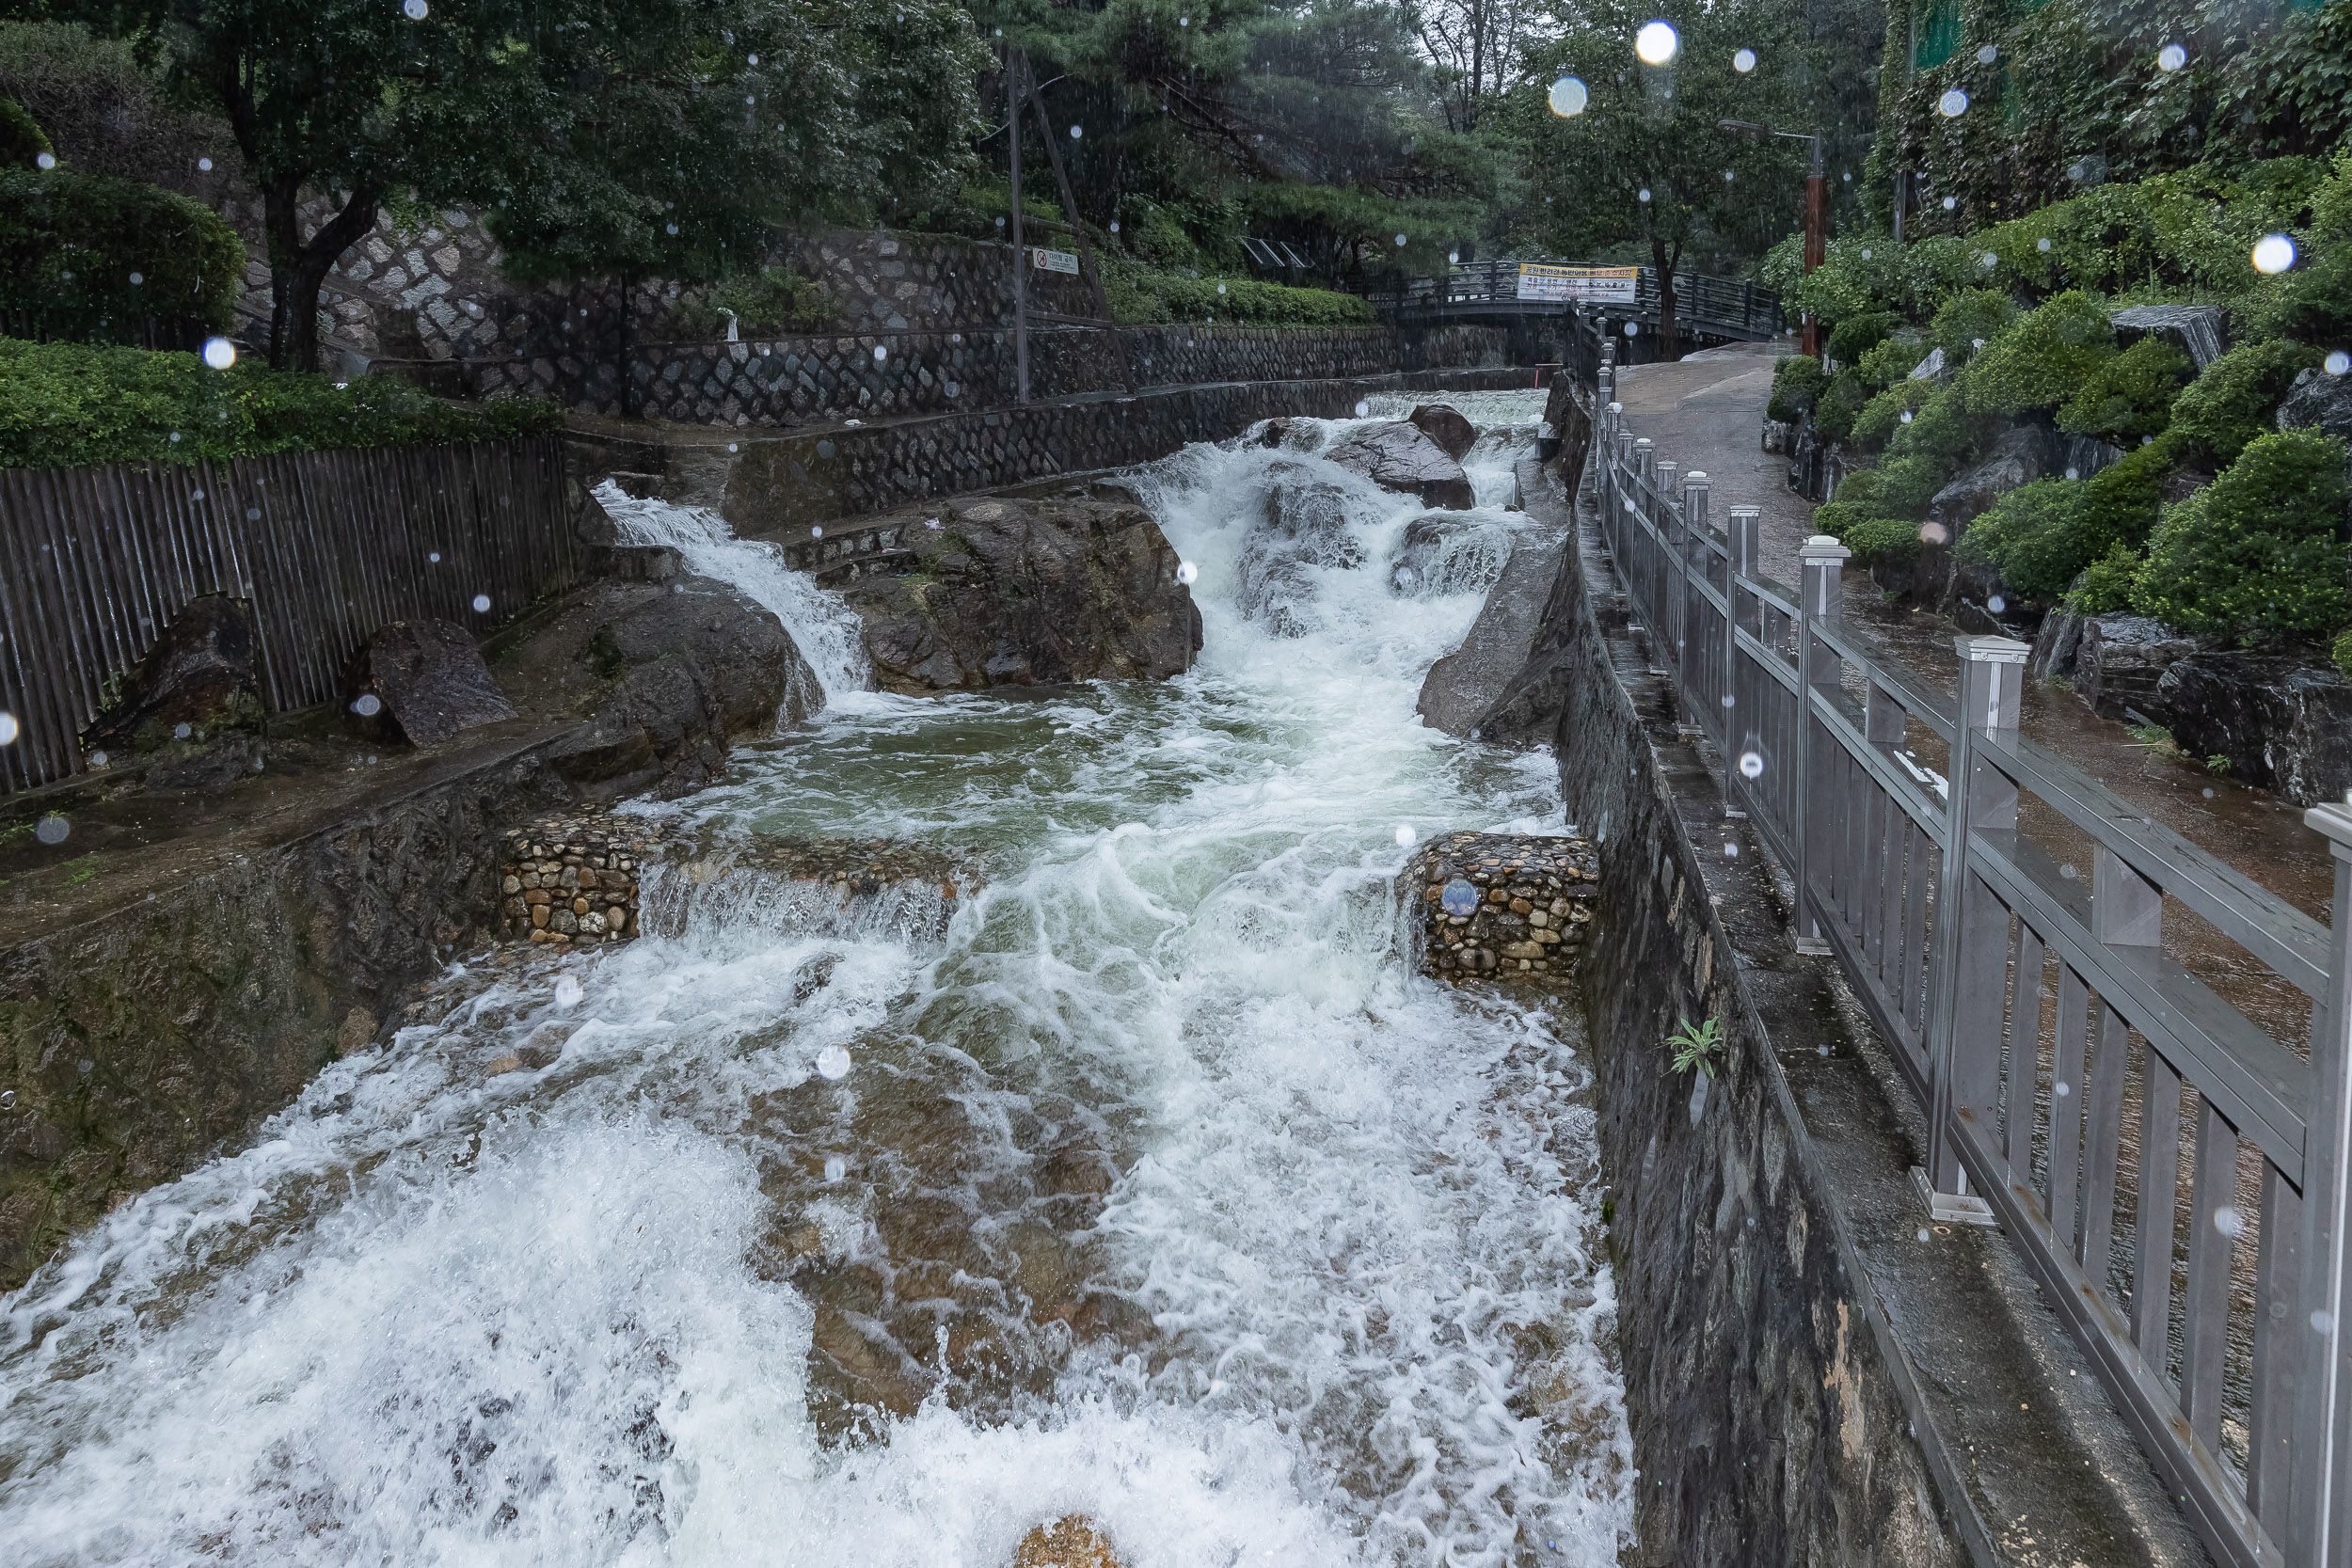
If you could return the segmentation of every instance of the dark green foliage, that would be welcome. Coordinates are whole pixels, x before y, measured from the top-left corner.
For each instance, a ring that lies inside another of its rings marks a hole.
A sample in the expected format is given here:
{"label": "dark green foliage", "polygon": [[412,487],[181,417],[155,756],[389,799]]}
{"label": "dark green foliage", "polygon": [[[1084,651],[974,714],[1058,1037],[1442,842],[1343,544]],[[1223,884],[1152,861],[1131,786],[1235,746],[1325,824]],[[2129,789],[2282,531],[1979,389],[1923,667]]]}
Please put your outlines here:
{"label": "dark green foliage", "polygon": [[1918,521],[1926,516],[1931,500],[1950,476],[1947,467],[1932,458],[1915,455],[1892,456],[1877,470],[1881,476],[1878,505],[1884,514]]}
{"label": "dark green foliage", "polygon": [[2352,680],[2352,630],[2347,630],[2335,641],[2332,649],[2333,661],[2345,679]]}
{"label": "dark green foliage", "polygon": [[1371,325],[1377,321],[1373,309],[1362,297],[1329,290],[1290,287],[1241,277],[1188,277],[1128,267],[1111,269],[1105,282],[1115,319],[1126,324],[1182,322],[1296,326]]}
{"label": "dark green foliage", "polygon": [[1998,290],[1967,289],[1951,295],[1937,309],[1929,327],[1929,341],[1945,351],[1947,367],[1955,370],[1974,356],[1978,341],[1992,342],[2009,330],[2020,314],[2014,303]]}
{"label": "dark green foliage", "polygon": [[1815,530],[1841,540],[1864,565],[1899,565],[1915,558],[1920,547],[1919,525],[1915,520],[1886,515],[1888,495],[1900,489],[1904,477],[1881,469],[1853,471],[1840,483],[1832,500],[1815,510]]}
{"label": "dark green foliage", "polygon": [[1828,337],[1827,353],[1831,358],[1844,365],[1856,365],[1869,350],[1891,337],[1903,322],[1899,312],[1885,310],[1864,313],[1840,322]]}
{"label": "dark green foliage", "polygon": [[1901,418],[1906,413],[1916,414],[1941,388],[1933,381],[1902,379],[1896,382],[1873,398],[1855,418],[1851,438],[1871,447],[1881,447],[1909,422]]}
{"label": "dark green foliage", "polygon": [[1899,423],[1886,446],[1891,456],[1920,459],[1938,476],[1937,484],[1956,471],[1968,453],[1992,431],[1995,421],[1970,409],[1960,385],[1936,388],[1920,404],[1909,424]]}
{"label": "dark green foliage", "polygon": [[818,332],[837,323],[837,311],[820,286],[786,267],[771,265],[755,274],[738,274],[723,279],[706,293],[682,302],[675,313],[681,325],[694,332],[723,339],[731,311],[739,334]]}
{"label": "dark green foliage", "polygon": [[2197,372],[2191,356],[2161,337],[2150,333],[2098,367],[2079,386],[2056,417],[2058,429],[2072,434],[2094,436],[2123,447],[2163,432],[2169,425],[2173,400]]}
{"label": "dark green foliage", "polygon": [[2139,575],[2144,568],[2145,557],[2121,543],[2085,570],[2080,584],[2068,595],[2067,604],[2081,614],[2095,615],[2116,613],[2129,609]]}
{"label": "dark green foliage", "polygon": [[2166,510],[2133,598],[2137,610],[2194,634],[2252,644],[2291,637],[2329,637],[2352,623],[2352,593],[2346,592],[2346,551],[2340,536],[2346,501],[2344,442],[2309,430],[2265,435],[2251,441],[2213,484]]}
{"label": "dark green foliage", "polygon": [[1792,356],[1781,359],[1775,367],[1772,391],[1767,408],[1767,417],[1778,421],[1793,424],[1811,412],[1829,379],[1817,360],[1805,356]]}
{"label": "dark green foliage", "polygon": [[2275,410],[2299,371],[2319,364],[2324,356],[2318,349],[2286,339],[2237,346],[2212,362],[2171,405],[2171,426],[2217,467],[2233,461],[2248,442],[2270,430]]}
{"label": "dark green foliage", "polygon": [[1905,519],[1878,517],[1860,520],[1848,530],[1842,540],[1852,552],[1856,561],[1867,567],[1904,565],[1916,558],[1922,546],[1917,523]]}
{"label": "dark green foliage", "polygon": [[2008,332],[1988,343],[1957,381],[1971,412],[1996,417],[2056,407],[2071,399],[2116,353],[2113,330],[2103,303],[2078,290],[2058,293],[2017,321]]}
{"label": "dark green foliage", "polygon": [[245,264],[244,245],[224,221],[199,204],[135,180],[56,170],[0,170],[0,307],[33,309],[48,332],[101,341],[126,338],[147,318],[190,318],[217,328],[227,326]]}
{"label": "dark green foliage", "polygon": [[1967,528],[1958,546],[1963,559],[1993,563],[2008,586],[2028,598],[2048,602],[2064,594],[2076,577],[2119,548],[2134,554],[2146,543],[2158,516],[2164,480],[2177,464],[2183,442],[2169,436],[2137,450],[2085,481],[2041,480],[2013,490]]}
{"label": "dark green foliage", "polygon": [[544,399],[499,398],[474,407],[433,398],[405,382],[369,376],[342,388],[316,375],[273,372],[249,361],[214,372],[197,355],[0,339],[0,467],[61,467],[151,459],[188,462],[309,450],[429,444],[495,438],[560,429],[563,410]]}
{"label": "dark green foliage", "polygon": [[55,152],[49,138],[28,112],[13,100],[0,96],[0,168],[18,169],[35,166],[39,154]]}
{"label": "dark green foliage", "polygon": [[1869,391],[1857,373],[1848,371],[1839,372],[1817,401],[1814,416],[1816,429],[1825,440],[1844,440],[1851,434],[1856,417],[1870,399]]}

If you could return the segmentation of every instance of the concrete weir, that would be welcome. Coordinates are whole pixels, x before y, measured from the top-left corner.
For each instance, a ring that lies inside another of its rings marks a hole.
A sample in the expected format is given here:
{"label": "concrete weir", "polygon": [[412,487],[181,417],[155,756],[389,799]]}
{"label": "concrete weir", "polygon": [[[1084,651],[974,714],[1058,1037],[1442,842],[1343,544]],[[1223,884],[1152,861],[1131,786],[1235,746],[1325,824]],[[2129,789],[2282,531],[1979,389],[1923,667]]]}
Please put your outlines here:
{"label": "concrete weir", "polygon": [[[1555,746],[1570,830],[1599,846],[1601,897],[1580,975],[1593,1049],[1623,1367],[1639,1474],[1635,1563],[2189,1564],[2206,1558],[1999,1231],[1931,1223],[1909,1187],[1924,1129],[1888,1089],[1894,1071],[1826,959],[1798,956],[1788,932],[1785,888],[1736,820],[1626,629],[1606,555],[1554,472],[1520,468],[1529,511],[1568,533],[1529,662],[1486,710],[1492,732]],[[1704,1020],[1720,1020],[1724,1043],[1712,1074],[1674,1071],[1669,1036]]]}

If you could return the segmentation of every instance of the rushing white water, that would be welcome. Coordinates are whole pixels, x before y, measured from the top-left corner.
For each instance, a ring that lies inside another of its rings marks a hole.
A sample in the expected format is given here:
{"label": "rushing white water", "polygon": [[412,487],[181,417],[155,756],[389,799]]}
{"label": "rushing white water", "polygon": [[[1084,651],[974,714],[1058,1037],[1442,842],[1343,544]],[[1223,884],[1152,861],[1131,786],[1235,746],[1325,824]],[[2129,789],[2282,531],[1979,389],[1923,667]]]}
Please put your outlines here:
{"label": "rushing white water", "polygon": [[855,612],[818,586],[812,575],[788,568],[780,548],[770,542],[739,539],[717,512],[632,498],[608,479],[593,494],[617,527],[622,544],[673,547],[692,573],[730,582],[780,619],[821,684],[829,706],[850,694],[872,690],[875,684]]}
{"label": "rushing white water", "polygon": [[[460,977],[453,1009],[326,1072],[251,1149],[139,1196],[0,1306],[0,1526],[12,1565],[108,1562],[1007,1564],[1030,1526],[1075,1510],[1098,1520],[1132,1568],[1322,1564],[1613,1564],[1629,1528],[1630,1448],[1608,1347],[1613,1313],[1572,1024],[1419,981],[1397,951],[1398,828],[1557,827],[1551,764],[1454,743],[1414,719],[1418,681],[1475,613],[1475,583],[1398,588],[1392,569],[1419,509],[1319,460],[1336,423],[1302,434],[1302,450],[1198,446],[1143,473],[1149,501],[1199,575],[1207,648],[1184,679],[929,701],[872,695],[800,734],[739,751],[736,783],[669,808],[701,832],[882,836],[952,848],[988,871],[939,941],[899,918],[831,923],[747,879],[696,885],[682,934]],[[1472,454],[1482,508],[1454,520],[1507,537],[1508,438]],[[694,565],[747,581],[722,538]]]}

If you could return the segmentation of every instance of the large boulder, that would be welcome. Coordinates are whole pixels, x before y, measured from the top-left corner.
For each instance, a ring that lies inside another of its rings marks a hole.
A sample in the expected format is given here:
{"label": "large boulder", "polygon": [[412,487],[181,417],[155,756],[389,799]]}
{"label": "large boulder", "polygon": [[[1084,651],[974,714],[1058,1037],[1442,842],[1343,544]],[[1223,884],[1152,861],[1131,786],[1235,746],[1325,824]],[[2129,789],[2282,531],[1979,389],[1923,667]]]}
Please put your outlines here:
{"label": "large boulder", "polygon": [[2169,663],[2158,680],[2158,700],[2176,744],[2192,757],[2226,756],[2232,778],[2272,789],[2297,806],[2343,800],[2352,785],[2352,686],[2334,670],[2284,655],[2202,650]]}
{"label": "large boulder", "polygon": [[1434,404],[1417,406],[1408,417],[1408,422],[1427,436],[1450,457],[1458,462],[1468,454],[1477,440],[1478,431],[1469,419],[1448,404]]}
{"label": "large boulder", "polygon": [[731,743],[802,722],[823,706],[823,689],[777,617],[724,582],[688,574],[663,582],[602,582],[573,594],[497,656],[497,673],[526,713],[590,721],[586,729],[559,746],[551,758],[575,782],[609,793],[682,794],[723,779]]}
{"label": "large boulder", "polygon": [[363,657],[363,684],[359,698],[365,712],[376,711],[365,699],[375,697],[385,718],[411,743],[421,747],[443,744],[468,729],[513,719],[517,715],[492,676],[469,632],[444,621],[422,619],[387,623],[371,635]]}
{"label": "large boulder", "polygon": [[900,575],[865,575],[844,586],[843,595],[864,619],[864,640],[882,689],[911,694],[1109,678],[1168,678],[1183,672],[1200,644],[1200,621],[1187,586],[1178,579],[1179,557],[1148,513],[1129,500],[1083,495],[1055,497],[969,497],[948,500],[935,515],[909,514],[900,526],[908,553]]}
{"label": "large boulder", "polygon": [[258,635],[249,605],[225,596],[206,595],[181,607],[155,642],[126,675],[82,739],[86,751],[113,764],[140,763],[150,787],[168,789],[215,786],[246,775],[259,759],[258,731],[265,709],[258,681]]}
{"label": "large boulder", "polygon": [[2091,617],[2081,628],[2075,653],[2075,688],[2077,695],[2103,718],[2124,719],[2133,711],[2151,717],[2162,711],[2157,684],[2169,666],[2197,650],[2194,641],[2180,637],[2152,619],[2126,614]]}
{"label": "large boulder", "polygon": [[2307,426],[2352,443],[2352,374],[2337,375],[2319,369],[2307,369],[2298,373],[2274,416],[2280,431]]}
{"label": "large boulder", "polygon": [[1990,509],[2007,493],[2052,472],[2062,453],[2053,432],[2035,425],[2023,425],[2004,432],[1996,438],[1983,459],[1947,483],[1931,499],[1929,520],[1944,528],[1946,539],[1956,541],[1971,521]]}
{"label": "large boulder", "polygon": [[1406,421],[1394,421],[1372,427],[1332,449],[1326,456],[1339,467],[1364,475],[1382,488],[1419,497],[1425,506],[1461,511],[1476,504],[1473,489],[1460,464],[1425,433]]}
{"label": "large boulder", "polygon": [[2119,343],[2127,344],[2145,335],[2161,336],[2189,354],[2200,372],[2223,353],[2224,313],[2218,307],[2159,304],[2133,307],[2109,312]]}

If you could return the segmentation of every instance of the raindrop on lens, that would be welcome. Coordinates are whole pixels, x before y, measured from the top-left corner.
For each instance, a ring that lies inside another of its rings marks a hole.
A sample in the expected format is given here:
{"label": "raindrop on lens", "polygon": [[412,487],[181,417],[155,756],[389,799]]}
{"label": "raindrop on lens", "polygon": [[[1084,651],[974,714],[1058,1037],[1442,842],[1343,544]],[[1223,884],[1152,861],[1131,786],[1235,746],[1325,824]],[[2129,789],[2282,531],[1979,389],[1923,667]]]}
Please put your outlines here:
{"label": "raindrop on lens", "polygon": [[373,717],[381,710],[382,704],[380,699],[375,693],[362,693],[351,705],[353,711],[363,717]]}
{"label": "raindrop on lens", "polygon": [[1573,118],[1582,113],[1589,103],[1589,91],[1582,80],[1572,75],[1564,75],[1551,84],[1548,93],[1548,103],[1552,113],[1559,118]]}
{"label": "raindrop on lens", "polygon": [[471,601],[471,607],[478,613],[487,613],[491,608],[491,600],[487,594],[477,594]]}
{"label": "raindrop on lens", "polygon": [[1995,614],[2005,611],[2006,602],[2002,595],[1994,594],[1988,599],[1988,609]]}
{"label": "raindrop on lens", "polygon": [[2064,477],[2069,480],[2076,480],[2079,476],[2078,467],[2069,467],[2064,473]]}
{"label": "raindrop on lens", "polygon": [[2213,1221],[2215,1227],[2220,1234],[2233,1239],[2240,1237],[2246,1228],[2243,1218],[2234,1207],[2225,1205],[2217,1208],[2215,1212]]}
{"label": "raindrop on lens", "polygon": [[1662,20],[1654,20],[1643,25],[1636,35],[1636,55],[1644,63],[1654,66],[1662,66],[1673,60],[1678,50],[1678,35],[1671,24]]}
{"label": "raindrop on lens", "polygon": [[1367,417],[1369,413],[1369,401],[1359,401],[1355,406],[1355,415],[1359,418]]}
{"label": "raindrop on lens", "polygon": [[1957,204],[1956,197],[1947,195],[1942,201],[1943,208],[1947,211],[1956,210]]}
{"label": "raindrop on lens", "polygon": [[1741,754],[1739,765],[1741,775],[1752,780],[1759,777],[1764,769],[1764,761],[1759,753],[1750,751]]}
{"label": "raindrop on lens", "polygon": [[2342,350],[2328,353],[2323,366],[2329,374],[2340,376],[2352,370],[2352,356]]}
{"label": "raindrop on lens", "polygon": [[192,724],[183,721],[174,727],[172,734],[175,739],[185,740],[191,737],[193,731]]}
{"label": "raindrop on lens", "polygon": [[2072,863],[2061,864],[2060,873],[2062,879],[2070,880],[2077,879],[2078,872]]}
{"label": "raindrop on lens", "polygon": [[1989,268],[1996,265],[1998,258],[1996,254],[1991,251],[1981,253],[1980,260],[1981,264]]}
{"label": "raindrop on lens", "polygon": [[441,557],[439,551],[429,552],[428,559],[429,563],[439,563]]}
{"label": "raindrop on lens", "polygon": [[1638,193],[1637,199],[1643,203],[1649,203],[1652,198],[1652,191],[1646,187],[1642,187]]}
{"label": "raindrop on lens", "polygon": [[52,815],[40,818],[36,827],[35,836],[40,844],[52,846],[61,843],[68,837],[71,830],[67,819],[59,816]]}
{"label": "raindrop on lens", "polygon": [[1198,579],[1199,570],[1196,564],[1188,561],[1180,562],[1175,573],[1176,580],[1181,584],[1189,586]]}
{"label": "raindrop on lens", "polygon": [[2046,236],[2038,240],[2036,245],[2037,251],[2047,253],[2052,247],[2052,243]]}
{"label": "raindrop on lens", "polygon": [[427,0],[404,0],[403,11],[410,20],[423,20],[428,13]]}
{"label": "raindrop on lens", "polygon": [[1440,896],[1441,908],[1450,915],[1466,917],[1475,912],[1481,903],[1481,895],[1476,886],[1466,879],[1456,879],[1445,884]]}
{"label": "raindrop on lens", "polygon": [[1736,52],[1733,61],[1736,71],[1744,73],[1752,71],[1757,63],[1757,57],[1754,50],[1747,48],[1742,48]]}
{"label": "raindrop on lens", "polygon": [[843,1180],[846,1173],[846,1162],[841,1156],[834,1155],[827,1158],[824,1164],[824,1180],[827,1184],[836,1184]]}
{"label": "raindrop on lens", "polygon": [[43,170],[51,170],[56,166],[56,160],[53,152],[44,150],[36,154],[35,162],[38,167]]}
{"label": "raindrop on lens", "polygon": [[2181,69],[2185,63],[2186,54],[2185,47],[2177,43],[2164,45],[2157,55],[2157,63],[2159,69],[2168,73]]}
{"label": "raindrop on lens", "polygon": [[1914,416],[1911,410],[1901,410],[1899,415],[1900,421],[1905,424],[1913,422]]}
{"label": "raindrop on lens", "polygon": [[851,1063],[850,1053],[838,1044],[826,1046],[817,1054],[816,1070],[826,1079],[837,1081],[850,1073]]}
{"label": "raindrop on lens", "polygon": [[1399,248],[1407,245],[1407,236],[1403,233],[1399,233],[1394,236],[1394,243]]}
{"label": "raindrop on lens", "polygon": [[1416,830],[1409,825],[1401,825],[1395,830],[1394,836],[1395,842],[1401,847],[1409,847],[1417,842],[1418,835]]}
{"label": "raindrop on lens", "polygon": [[2215,798],[2215,790],[2208,785],[2202,791],[2203,798],[2209,800]]}
{"label": "raindrop on lens", "polygon": [[553,989],[553,998],[555,1006],[560,1008],[567,1009],[579,1004],[583,997],[583,990],[580,981],[574,975],[564,974],[558,977]]}
{"label": "raindrop on lens", "polygon": [[[878,344],[873,348],[873,357],[878,364],[887,359],[887,350],[885,346]],[[734,450],[731,445],[730,450]]]}
{"label": "raindrop on lens", "polygon": [[1623,334],[1629,338],[1636,336],[1639,329],[1638,323],[1629,321],[1624,325]]}
{"label": "raindrop on lens", "polygon": [[1998,48],[1989,43],[1979,47],[1976,56],[1980,64],[1992,64],[1998,58]]}
{"label": "raindrop on lens", "polygon": [[1082,135],[1082,127],[1073,123],[1069,129],[1070,136],[1073,139],[1079,139]]}
{"label": "raindrop on lens", "polygon": [[207,339],[202,347],[202,357],[206,365],[215,370],[227,370],[234,364],[236,357],[236,346],[225,337],[216,336]]}
{"label": "raindrop on lens", "polygon": [[1873,255],[1872,249],[1865,247],[1860,253],[1863,259],[1867,260],[1871,259]]}
{"label": "raindrop on lens", "polygon": [[2256,243],[2252,251],[2252,262],[2257,271],[2269,276],[2290,270],[2296,259],[2296,248],[2293,240],[2285,234],[2274,233],[2265,236]]}
{"label": "raindrop on lens", "polygon": [[1932,546],[1939,546],[1945,543],[1947,537],[1947,531],[1944,526],[1931,522],[1922,526],[1919,531],[1919,537],[1923,543]]}
{"label": "raindrop on lens", "polygon": [[0,710],[0,745],[11,744],[17,739],[20,733],[20,723],[12,713]]}
{"label": "raindrop on lens", "polygon": [[822,538],[823,532],[822,525],[813,525],[810,531],[812,538]]}
{"label": "raindrop on lens", "polygon": [[2324,1335],[2333,1331],[2335,1322],[2332,1314],[2324,1309],[2317,1309],[2311,1313],[2309,1320],[2313,1330]]}
{"label": "raindrop on lens", "polygon": [[1969,102],[1967,94],[1960,88],[1947,88],[1938,100],[1939,112],[1947,118],[1957,118],[1966,111]]}

